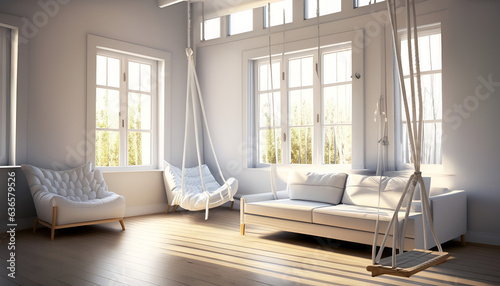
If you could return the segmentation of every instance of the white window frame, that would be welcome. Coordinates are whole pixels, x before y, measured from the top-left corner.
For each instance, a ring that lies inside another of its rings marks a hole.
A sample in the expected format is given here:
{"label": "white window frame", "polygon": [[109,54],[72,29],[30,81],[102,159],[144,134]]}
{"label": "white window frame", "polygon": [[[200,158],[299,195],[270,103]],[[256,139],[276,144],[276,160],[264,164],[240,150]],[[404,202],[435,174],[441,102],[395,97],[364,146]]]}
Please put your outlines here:
{"label": "white window frame", "polygon": [[[18,133],[17,113],[18,107],[19,88],[26,84],[27,72],[19,62],[19,58],[27,58],[28,49],[28,45],[21,45],[26,39],[20,39],[19,31],[23,25],[20,17],[0,13],[0,26],[10,30],[10,59],[9,70],[4,72],[9,73],[9,91],[0,96],[2,110],[0,110],[6,118],[0,119],[0,134],[3,138],[0,142],[0,166],[15,166],[19,157],[23,157],[25,154],[17,149],[17,137],[24,135]],[[9,122],[3,122],[4,119]]]}
{"label": "white window frame", "polygon": [[[170,80],[171,55],[167,52],[129,43],[88,34],[87,37],[87,120],[87,151],[86,153],[87,161],[95,164],[96,101],[96,58],[98,54],[103,54],[107,51],[126,55],[132,58],[135,57],[135,61],[143,59],[157,62],[157,77],[156,84],[154,84],[157,93],[156,98],[156,104],[152,103],[152,107],[157,116],[152,122],[155,129],[151,140],[153,145],[151,166],[128,166],[98,167],[104,170],[114,171],[137,170],[152,170],[162,168],[164,156],[171,152],[163,148],[165,141],[170,142],[170,130],[168,125],[165,125],[165,114],[170,114]],[[122,141],[120,148],[127,143]],[[166,105],[169,110],[164,110]],[[120,157],[124,152],[120,152]],[[167,104],[164,103],[167,98]]]}
{"label": "white window frame", "polygon": [[[270,164],[259,163],[259,151],[257,130],[259,130],[257,119],[258,103],[254,98],[258,90],[255,85],[257,75],[255,66],[257,61],[269,61],[267,48],[244,51],[243,58],[244,63],[247,67],[243,74],[244,78],[243,82],[246,98],[246,106],[244,116],[246,122],[245,126],[244,139],[248,146],[252,146],[245,155],[244,160],[247,167],[252,168],[266,167]],[[313,157],[313,165],[320,166],[325,166],[331,169],[362,169],[365,165],[364,152],[364,78],[362,77],[358,80],[353,79],[352,92],[353,117],[352,122],[352,163],[348,166],[339,164],[323,165],[322,160],[323,152],[314,152]],[[364,71],[363,47],[355,44],[355,37],[360,35],[359,31],[351,31],[322,38],[321,54],[332,46],[351,41],[353,53],[352,68],[353,73],[358,72],[362,75]],[[286,45],[285,57],[296,57],[306,52],[314,55],[314,63],[317,63],[317,41],[303,40]],[[287,78],[287,74],[284,81],[281,76],[281,94],[286,96],[281,97],[281,110],[282,134],[286,129],[287,135],[287,142],[282,145],[282,154],[289,154],[288,109]],[[321,138],[320,142],[314,140],[313,147],[322,149],[322,136],[323,120],[316,122],[316,115],[321,114],[322,96],[315,95],[314,114],[314,138]],[[319,78],[314,74],[314,86],[315,92],[322,90]],[[273,60],[281,60],[281,48],[275,46]],[[289,156],[283,156],[283,164],[289,164],[289,160]],[[286,65],[281,68],[286,71],[288,67],[287,60],[285,60]],[[298,164],[290,164],[295,166],[304,166]]]}
{"label": "white window frame", "polygon": [[[395,136],[396,140],[395,149],[395,155],[397,170],[413,169],[413,163],[404,163],[403,152],[403,148],[402,144],[404,144],[403,133],[403,122],[407,122],[405,116],[402,112],[403,109],[400,90],[396,89],[394,93],[395,117],[395,130],[396,128]],[[432,24],[419,26],[418,29],[419,36],[433,34],[440,33],[442,38],[441,23],[436,23]],[[422,170],[429,171],[438,172],[442,171],[444,158],[443,156],[440,164],[421,164]],[[400,37],[400,42],[398,43],[402,52],[407,53],[407,46],[401,46],[401,41],[406,38],[406,31],[399,31]],[[421,72],[421,76],[438,73],[443,74],[443,62],[441,62],[441,68],[440,70],[436,70],[425,72]],[[440,120],[424,120],[424,123],[440,122],[442,133],[443,131],[443,112]],[[399,77],[394,79],[399,85]],[[404,75],[405,79],[411,77],[408,75]],[[441,50],[441,61],[443,60],[442,53],[442,47]],[[394,71],[395,77],[397,77],[397,71]],[[442,139],[441,141],[441,152],[442,150]],[[440,94],[444,94],[442,90]]]}

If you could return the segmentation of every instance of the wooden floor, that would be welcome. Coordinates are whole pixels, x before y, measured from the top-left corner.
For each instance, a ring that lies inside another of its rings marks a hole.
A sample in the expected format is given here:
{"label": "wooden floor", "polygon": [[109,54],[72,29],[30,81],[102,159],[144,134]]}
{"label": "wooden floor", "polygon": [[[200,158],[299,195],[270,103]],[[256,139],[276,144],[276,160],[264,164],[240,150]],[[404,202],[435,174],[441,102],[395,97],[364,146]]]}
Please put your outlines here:
{"label": "wooden floor", "polygon": [[125,219],[126,231],[122,231],[119,223],[114,223],[57,230],[55,240],[51,242],[49,229],[41,227],[36,234],[26,230],[16,232],[16,279],[7,278],[8,239],[2,234],[0,245],[0,285],[219,285],[500,285],[500,248],[475,245],[460,246],[457,242],[446,244],[442,247],[452,255],[446,263],[428,269],[409,278],[386,276],[372,277],[365,267],[371,263],[371,247],[367,246],[315,237],[267,230],[248,226],[246,236],[241,236],[239,230],[239,212],[220,208],[211,210],[209,220],[204,222],[204,212],[181,212],[144,216]]}

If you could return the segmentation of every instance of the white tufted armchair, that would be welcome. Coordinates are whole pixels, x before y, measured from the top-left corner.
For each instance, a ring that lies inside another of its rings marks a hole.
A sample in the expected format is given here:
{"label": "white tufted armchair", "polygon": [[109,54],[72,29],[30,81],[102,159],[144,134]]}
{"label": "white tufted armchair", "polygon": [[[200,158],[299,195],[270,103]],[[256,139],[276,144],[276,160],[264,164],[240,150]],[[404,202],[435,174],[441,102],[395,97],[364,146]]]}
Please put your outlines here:
{"label": "white tufted armchair", "polygon": [[54,239],[55,230],[63,228],[119,221],[123,230],[125,230],[123,219],[125,211],[125,198],[112,192],[109,192],[101,171],[97,170],[93,170],[91,162],[74,169],[63,171],[56,171],[38,168],[30,165],[21,165],[22,169],[26,176],[34,202],[37,214],[34,224],[33,230],[35,233],[38,223],[51,228],[51,239]]}

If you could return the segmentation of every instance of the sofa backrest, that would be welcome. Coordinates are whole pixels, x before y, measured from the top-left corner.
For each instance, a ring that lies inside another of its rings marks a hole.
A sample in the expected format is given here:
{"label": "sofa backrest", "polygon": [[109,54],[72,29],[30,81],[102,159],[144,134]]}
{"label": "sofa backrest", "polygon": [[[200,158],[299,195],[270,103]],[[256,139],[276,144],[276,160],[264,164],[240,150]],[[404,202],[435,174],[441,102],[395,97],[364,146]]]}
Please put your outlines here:
{"label": "sofa backrest", "polygon": [[347,175],[344,173],[329,173],[299,172],[291,172],[288,177],[287,188],[291,200],[304,200],[321,202],[333,204],[338,204],[342,197],[344,191]]}
{"label": "sofa backrest", "polygon": [[79,167],[70,170],[58,171],[48,169],[44,169],[29,165],[21,165],[22,169],[26,176],[33,197],[38,192],[48,192],[65,197],[70,200],[78,202],[104,198],[111,195],[105,182],[101,170],[94,170],[90,162]]}
{"label": "sofa backrest", "polygon": [[[346,187],[341,202],[345,204],[372,207],[378,208],[379,189],[380,187],[380,208],[395,210],[398,204],[409,178],[405,177],[364,176],[360,175],[351,175],[347,178]],[[423,177],[427,192],[429,193],[430,187],[430,177]],[[420,190],[417,183],[417,189],[415,190],[413,200],[420,200]]]}

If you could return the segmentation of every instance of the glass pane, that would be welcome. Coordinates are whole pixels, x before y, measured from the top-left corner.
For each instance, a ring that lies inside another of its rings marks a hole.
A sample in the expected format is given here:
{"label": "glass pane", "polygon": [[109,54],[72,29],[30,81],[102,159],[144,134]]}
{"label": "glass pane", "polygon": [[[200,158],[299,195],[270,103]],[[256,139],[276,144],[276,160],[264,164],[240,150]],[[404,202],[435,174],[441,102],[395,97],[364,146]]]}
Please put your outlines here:
{"label": "glass pane", "polygon": [[271,113],[271,108],[270,104],[272,101],[273,94],[269,93],[265,93],[260,95],[259,104],[259,127],[271,127],[272,118],[274,117],[274,126],[280,126],[280,121],[281,123],[280,116],[280,93],[275,91],[274,96],[274,113],[275,114]]}
{"label": "glass pane", "polygon": [[442,134],[441,122],[437,123],[424,123],[423,144],[422,148],[421,163],[424,164],[442,164],[442,146],[441,142]]}
{"label": "glass pane", "polygon": [[308,58],[303,58],[301,61],[301,72],[302,78],[301,76],[302,82],[301,86],[312,86],[313,84],[314,67],[313,62],[313,57],[306,57]]}
{"label": "glass pane", "polygon": [[423,105],[423,109],[424,113],[423,118],[425,120],[442,120],[442,84],[441,73],[436,74],[432,74],[421,76],[422,95]]}
{"label": "glass pane", "polygon": [[119,114],[120,110],[119,101],[119,92],[116,90],[105,89],[101,88],[96,88],[96,128],[119,129]]}
{"label": "glass pane", "polygon": [[265,64],[261,64],[260,66],[259,64],[259,91],[264,91],[269,89],[268,86],[268,81],[270,81],[269,76],[269,65]]}
{"label": "glass pane", "polygon": [[253,30],[253,9],[243,11],[232,14],[230,14],[229,19],[229,26],[230,24],[229,30],[229,34],[232,35],[238,34],[251,31]]}
{"label": "glass pane", "polygon": [[[283,1],[275,2],[270,4],[271,13],[270,17],[271,22],[271,26],[274,26],[283,24],[283,18],[285,18],[285,23],[291,23],[293,16],[293,0],[285,0]],[[268,7],[266,4],[264,13],[265,17],[265,27],[269,27],[268,20]]]}
{"label": "glass pane", "polygon": [[140,63],[130,62],[128,64],[128,75],[129,89],[134,90],[140,90]]}
{"label": "glass pane", "polygon": [[[422,119],[426,120],[442,120],[442,80],[441,73],[437,73],[435,74],[429,74],[421,76],[421,83],[424,118]],[[410,115],[411,120],[413,120],[412,108],[411,91],[410,79],[406,77],[405,82],[405,86],[407,94],[408,99],[407,99]],[[402,121],[406,121],[406,118],[403,100],[403,98],[401,102],[402,117]],[[415,78],[414,82],[415,88],[415,92],[417,92],[417,83]],[[415,103],[417,107],[416,111],[417,117],[419,113],[418,106],[418,102]]]}
{"label": "glass pane", "polygon": [[151,92],[151,66],[146,64],[142,64],[140,65],[141,87],[141,91],[147,92]]}
{"label": "glass pane", "polygon": [[355,5],[354,6],[355,8],[358,7],[368,6],[369,5],[381,2],[383,2],[386,0],[354,0]]}
{"label": "glass pane", "polygon": [[351,71],[352,67],[351,62],[351,51],[349,50],[350,51],[345,51],[337,53],[337,82],[342,82],[351,81],[351,76],[352,72]]}
{"label": "glass pane", "polygon": [[281,131],[280,127],[275,129],[267,129],[259,131],[259,163],[282,163],[281,137]]}
{"label": "glass pane", "polygon": [[430,40],[429,36],[422,36],[424,37],[419,37],[418,41],[419,43],[419,53],[420,69],[422,72],[431,70],[431,51]]}
{"label": "glass pane", "polygon": [[441,52],[442,51],[441,44],[441,34],[435,34],[430,36],[431,56],[431,60],[432,70],[440,70],[442,69],[442,65]]}
{"label": "glass pane", "polygon": [[[424,123],[423,142],[422,146],[421,163],[424,164],[442,164],[442,122],[428,123]],[[402,126],[402,152],[403,162],[408,164],[413,163],[411,156],[410,146],[408,134],[407,129],[407,124],[403,123]]]}
{"label": "glass pane", "polygon": [[289,119],[290,125],[294,126],[307,125],[312,125],[314,120],[313,109],[313,89],[305,89],[303,90],[297,90],[289,92]]}
{"label": "glass pane", "polygon": [[119,148],[120,144],[119,139],[119,131],[112,131],[96,130],[96,144],[95,148],[96,152],[96,166],[119,166]]}
{"label": "glass pane", "polygon": [[289,60],[289,87],[312,86],[313,84],[314,69],[313,60],[313,56],[309,57]]}
{"label": "glass pane", "polygon": [[151,96],[142,94],[134,93],[129,93],[128,100],[128,129],[147,130],[151,129]]}
{"label": "glass pane", "polygon": [[118,88],[120,84],[120,60],[118,59],[112,58],[108,58],[108,86]]}
{"label": "glass pane", "polygon": [[301,63],[300,59],[294,59],[289,61],[289,81],[288,85],[292,88],[301,86]]}
{"label": "glass pane", "polygon": [[291,137],[290,140],[290,158],[292,164],[312,164],[312,141],[313,131],[312,127],[295,127],[290,130]]}
{"label": "glass pane", "polygon": [[351,164],[352,160],[352,127],[349,125],[343,125],[339,126],[328,126],[323,128],[323,144],[324,148],[323,152],[324,156],[324,164]]}
{"label": "glass pane", "polygon": [[[326,15],[339,12],[341,11],[341,0],[320,0],[319,2],[320,10],[319,12],[320,16]],[[317,15],[317,0],[305,0],[305,18],[308,19],[315,18]]]}
{"label": "glass pane", "polygon": [[324,88],[323,95],[323,108],[324,124],[345,123],[352,123],[352,89],[351,84],[342,85],[329,87]]}
{"label": "glass pane", "polygon": [[337,81],[337,53],[329,53],[323,55],[323,63],[322,61],[323,69],[323,83],[326,84],[336,83]]}
{"label": "glass pane", "polygon": [[151,165],[151,134],[148,132],[128,132],[128,165],[130,166]]}
{"label": "glass pane", "polygon": [[273,62],[272,67],[272,82],[273,84],[271,86],[270,67],[268,63],[264,63],[259,65],[259,91],[271,90],[272,89],[277,90],[275,89],[280,89],[280,63],[278,62]]}
{"label": "glass pane", "polygon": [[[204,39],[200,39],[203,40],[209,40],[213,39],[220,38],[221,34],[220,17],[216,17],[218,18],[208,19],[210,20],[205,20],[204,31]],[[203,33],[201,36],[203,37]],[[203,29],[203,27],[200,28]]]}
{"label": "glass pane", "polygon": [[107,65],[107,58],[103,56],[99,56],[98,54],[96,61],[96,84],[99,85],[106,85],[107,81],[106,77]]}

